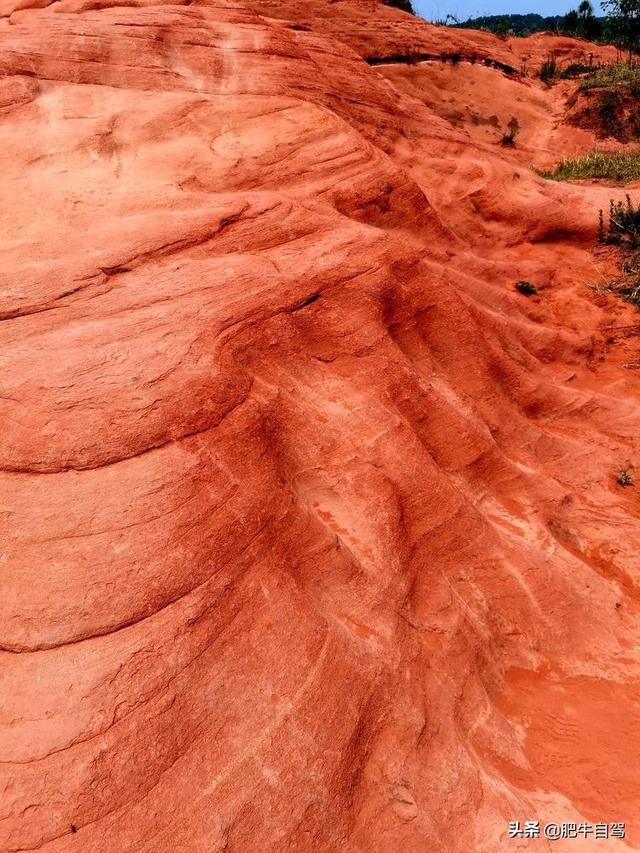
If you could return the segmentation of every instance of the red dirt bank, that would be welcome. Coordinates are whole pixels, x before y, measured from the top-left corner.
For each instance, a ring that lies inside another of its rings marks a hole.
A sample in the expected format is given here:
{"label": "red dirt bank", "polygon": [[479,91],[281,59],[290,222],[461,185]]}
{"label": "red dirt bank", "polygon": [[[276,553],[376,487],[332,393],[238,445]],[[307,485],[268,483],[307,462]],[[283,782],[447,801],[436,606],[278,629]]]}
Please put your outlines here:
{"label": "red dirt bank", "polygon": [[[571,83],[552,88],[484,64],[530,68],[555,49],[569,62],[595,47],[547,36],[502,42],[487,34],[435,28],[388,7],[343,2],[158,5],[64,0],[48,5],[2,0],[0,27],[0,147],[2,160],[1,417],[2,595],[0,599],[0,849],[58,851],[421,851],[507,851],[528,845],[505,837],[508,819],[626,821],[626,841],[534,842],[539,849],[624,851],[640,848],[638,491],[614,483],[619,466],[638,464],[639,384],[634,369],[636,312],[589,288],[608,268],[592,251],[599,210],[613,191],[544,182],[528,168],[594,145],[591,134],[560,122]],[[426,55],[460,52],[476,62],[369,65],[361,59],[392,60],[408,50]],[[522,128],[515,150],[498,143],[511,116]],[[541,295],[528,300],[513,289],[521,278],[536,283]]]}

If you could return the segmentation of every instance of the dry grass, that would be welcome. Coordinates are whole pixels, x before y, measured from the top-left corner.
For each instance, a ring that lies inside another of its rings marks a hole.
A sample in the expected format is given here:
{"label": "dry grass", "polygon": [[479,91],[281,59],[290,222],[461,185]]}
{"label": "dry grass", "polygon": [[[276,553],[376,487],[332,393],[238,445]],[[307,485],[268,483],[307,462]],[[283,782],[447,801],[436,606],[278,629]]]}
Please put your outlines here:
{"label": "dry grass", "polygon": [[596,70],[580,83],[580,90],[587,91],[591,89],[614,86],[621,86],[640,87],[640,65],[630,65],[626,62],[620,62],[600,67]]}
{"label": "dry grass", "polygon": [[590,179],[598,179],[610,181],[621,185],[640,179],[640,149],[635,149],[631,151],[609,152],[600,152],[594,151],[581,157],[563,160],[553,170],[536,170],[539,175],[547,179],[559,181],[566,181]]}
{"label": "dry grass", "polygon": [[614,278],[610,278],[605,281],[590,285],[595,292],[601,294],[609,293],[635,306],[640,309],[640,252],[632,251],[622,261],[620,265],[620,275]]}

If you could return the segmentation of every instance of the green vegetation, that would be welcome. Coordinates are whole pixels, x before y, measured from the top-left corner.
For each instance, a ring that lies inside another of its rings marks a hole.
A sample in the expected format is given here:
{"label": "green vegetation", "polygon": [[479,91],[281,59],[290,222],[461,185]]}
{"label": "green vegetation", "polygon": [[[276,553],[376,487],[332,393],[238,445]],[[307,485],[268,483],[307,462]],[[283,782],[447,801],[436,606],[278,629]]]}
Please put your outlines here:
{"label": "green vegetation", "polygon": [[620,265],[621,276],[607,283],[605,289],[640,308],[640,208],[633,204],[631,198],[627,193],[625,202],[611,200],[606,221],[603,210],[599,212],[598,242],[602,244],[612,244],[620,247],[624,251]]}
{"label": "green vegetation", "polygon": [[581,82],[579,88],[583,91],[588,91],[596,88],[615,87],[621,87],[628,88],[635,97],[640,96],[640,65],[631,65],[625,62],[619,62],[598,67]]}
{"label": "green vegetation", "polygon": [[599,215],[598,240],[602,243],[623,245],[628,248],[640,249],[640,207],[635,207],[629,194],[626,194],[626,203],[621,201],[615,202],[612,198],[610,202],[609,213],[606,223],[602,209]]}
{"label": "green vegetation", "polygon": [[640,65],[626,62],[618,62],[605,65],[594,66],[585,76],[582,66],[572,66],[576,73],[570,75],[571,65],[560,76],[577,76],[581,77],[577,93],[586,96],[579,100],[575,95],[569,102],[569,108],[577,104],[577,109],[570,115],[569,122],[594,131],[601,138],[612,136],[622,142],[631,142],[640,138]]}
{"label": "green vegetation", "polygon": [[507,17],[504,16],[496,22],[495,27],[493,31],[498,37],[505,40],[508,36],[513,34],[513,32]]}
{"label": "green vegetation", "polygon": [[503,38],[509,35],[516,36],[527,36],[537,32],[550,32],[585,38],[591,41],[618,45],[621,49],[629,51],[629,56],[638,51],[640,40],[640,0],[602,0],[602,6],[606,16],[595,16],[591,0],[581,0],[578,6],[565,15],[543,16],[535,13],[487,16],[482,16],[459,22],[449,15],[443,23],[463,28],[477,29],[489,31]]}
{"label": "green vegetation", "polygon": [[465,22],[453,24],[461,28],[477,29],[489,31],[501,36],[512,34],[518,36],[526,36],[536,32],[545,31],[558,32],[563,19],[561,15],[546,17],[534,13],[522,15],[520,14],[472,17]]}
{"label": "green vegetation", "polygon": [[538,75],[543,82],[550,83],[557,75],[557,66],[555,57],[551,56],[543,61],[538,72]]}
{"label": "green vegetation", "polygon": [[621,269],[622,275],[620,279],[612,283],[611,289],[624,300],[639,307],[640,307],[640,252],[632,250],[628,252],[621,264]]}
{"label": "green vegetation", "polygon": [[595,41],[601,37],[606,26],[605,22],[595,16],[590,0],[582,0],[577,8],[569,12],[564,16],[562,24],[562,31],[573,36],[582,37]]}
{"label": "green vegetation", "polygon": [[596,41],[610,39],[611,34],[607,17],[596,17],[588,0],[583,0],[578,7],[565,15],[543,16],[535,13],[525,14],[516,14],[476,17],[460,23],[454,21],[453,25],[462,28],[478,29],[492,32],[502,38],[509,35],[523,37],[538,32],[551,32],[583,37]]}
{"label": "green vegetation", "polygon": [[594,151],[581,157],[562,160],[553,170],[536,170],[540,176],[550,180],[565,181],[595,179],[606,180],[621,184],[625,184],[631,181],[640,180],[640,148],[633,151],[603,152]]}
{"label": "green vegetation", "polygon": [[627,50],[630,64],[633,54],[637,52],[640,38],[640,0],[602,0],[601,5],[607,13],[608,27],[612,36],[612,41],[622,49]]}
{"label": "green vegetation", "polygon": [[571,121],[579,126],[595,130],[600,139],[611,135],[622,142],[630,142],[640,138],[640,65],[629,62],[618,62],[607,65],[598,66],[580,80],[579,91],[588,96],[582,100],[579,111],[573,114]]}
{"label": "green vegetation", "polygon": [[581,63],[573,63],[562,69],[559,76],[563,79],[574,79],[583,75],[592,74],[594,70],[594,66],[592,65]]}

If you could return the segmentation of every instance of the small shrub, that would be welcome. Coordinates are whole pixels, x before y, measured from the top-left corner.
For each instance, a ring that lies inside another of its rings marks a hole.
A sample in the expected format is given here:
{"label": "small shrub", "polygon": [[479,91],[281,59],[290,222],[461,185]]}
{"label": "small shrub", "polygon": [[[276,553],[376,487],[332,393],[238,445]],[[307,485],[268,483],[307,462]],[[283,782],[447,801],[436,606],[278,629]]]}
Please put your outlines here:
{"label": "small shrub", "polygon": [[513,35],[508,17],[504,17],[498,20],[493,30],[496,36],[502,40],[506,40],[509,36]]}
{"label": "small shrub", "polygon": [[610,200],[609,212],[607,222],[605,223],[604,211],[600,210],[598,232],[599,242],[613,244],[623,244],[628,248],[640,248],[640,207],[635,207],[629,194],[626,194],[626,202]]}
{"label": "small shrub", "polygon": [[634,486],[634,478],[632,473],[627,469],[622,469],[619,473],[616,482],[623,487]]}
{"label": "small shrub", "polygon": [[508,124],[508,130],[503,135],[501,141],[501,145],[513,147],[515,146],[515,138],[519,131],[519,124],[516,118],[512,117]]}
{"label": "small shrub", "polygon": [[459,25],[460,23],[456,16],[449,13],[447,13],[445,17],[440,17],[430,22],[435,26],[444,27],[452,25]]}
{"label": "small shrub", "polygon": [[640,207],[635,207],[628,193],[625,202],[611,200],[607,218],[602,210],[599,212],[598,235],[598,242],[619,245],[625,251],[620,265],[621,277],[610,282],[607,289],[626,301],[640,308]]}
{"label": "small shrub", "polygon": [[573,79],[588,74],[592,74],[594,70],[592,65],[581,63],[572,63],[561,71],[559,75],[560,79]]}
{"label": "small shrub", "polygon": [[557,65],[555,57],[550,56],[543,62],[538,71],[539,78],[544,82],[548,84],[557,76]]}
{"label": "small shrub", "polygon": [[627,253],[627,255],[620,264],[622,274],[621,278],[613,282],[611,290],[617,295],[627,302],[640,308],[640,251],[635,250]]}
{"label": "small shrub", "polygon": [[523,295],[527,296],[538,295],[538,289],[535,285],[530,282],[524,280],[520,280],[515,285],[515,289]]}

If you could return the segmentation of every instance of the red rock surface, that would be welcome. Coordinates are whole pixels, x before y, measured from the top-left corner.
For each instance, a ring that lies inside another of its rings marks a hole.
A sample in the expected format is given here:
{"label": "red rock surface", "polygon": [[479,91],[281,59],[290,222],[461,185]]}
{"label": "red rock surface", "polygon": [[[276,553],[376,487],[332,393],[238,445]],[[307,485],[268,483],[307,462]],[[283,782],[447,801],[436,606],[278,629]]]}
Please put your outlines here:
{"label": "red rock surface", "polygon": [[[528,168],[594,145],[594,137],[561,121],[571,82],[547,90],[539,81],[475,63],[366,64],[411,50],[434,56],[454,51],[518,69],[526,57],[580,56],[589,45],[548,36],[502,42],[486,34],[435,28],[388,7],[343,2],[161,5],[62,0],[50,5],[2,0],[0,26],[1,368],[0,829],[2,851],[227,851],[479,851],[519,850],[532,843],[507,839],[508,819],[626,821],[626,841],[534,842],[538,849],[621,851],[640,848],[638,490],[616,485],[619,467],[638,465],[637,313],[595,290],[615,261],[592,252],[598,211],[616,190],[544,182]],[[515,149],[498,144],[511,116],[522,129]],[[521,278],[536,283],[540,295],[527,300],[513,288]]]}

